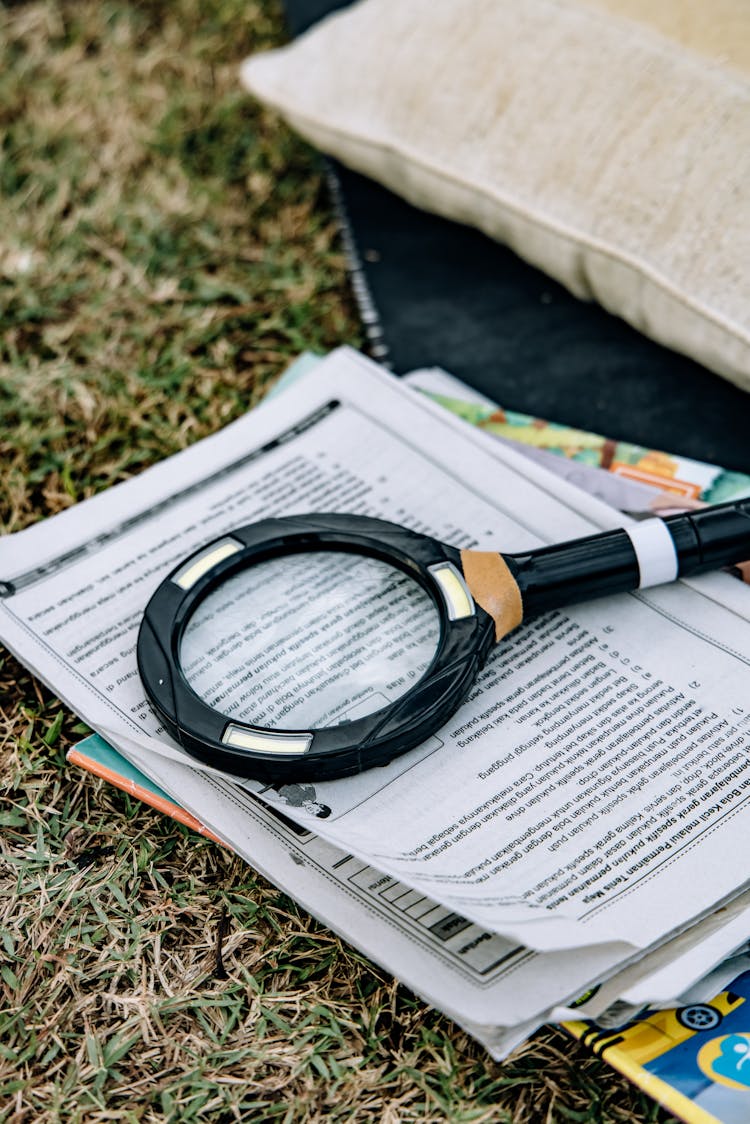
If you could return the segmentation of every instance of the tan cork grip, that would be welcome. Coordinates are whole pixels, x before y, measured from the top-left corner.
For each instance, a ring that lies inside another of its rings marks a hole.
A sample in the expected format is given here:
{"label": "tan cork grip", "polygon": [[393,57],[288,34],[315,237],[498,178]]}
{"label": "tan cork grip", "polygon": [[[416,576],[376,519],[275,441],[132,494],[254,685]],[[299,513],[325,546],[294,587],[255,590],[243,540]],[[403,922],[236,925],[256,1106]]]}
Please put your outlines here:
{"label": "tan cork grip", "polygon": [[474,599],[495,620],[495,637],[497,642],[521,623],[523,616],[522,600],[520,590],[504,559],[498,553],[462,550],[460,555],[464,578]]}

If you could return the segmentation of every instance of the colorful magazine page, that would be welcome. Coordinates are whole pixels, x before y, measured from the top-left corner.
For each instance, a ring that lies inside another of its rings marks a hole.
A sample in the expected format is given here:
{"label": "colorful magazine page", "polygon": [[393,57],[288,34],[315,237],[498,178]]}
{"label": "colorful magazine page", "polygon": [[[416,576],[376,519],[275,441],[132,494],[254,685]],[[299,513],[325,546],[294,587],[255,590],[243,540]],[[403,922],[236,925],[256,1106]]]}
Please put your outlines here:
{"label": "colorful magazine page", "polygon": [[67,752],[67,760],[83,768],[160,811],[193,830],[218,842],[222,842],[218,837],[178,804],[97,734],[92,734]]}
{"label": "colorful magazine page", "polygon": [[424,390],[434,400],[473,425],[497,436],[583,464],[605,470],[624,479],[652,487],[684,500],[716,503],[750,495],[750,476],[705,463],[623,441],[619,441],[502,408],[491,403],[481,403]]}
{"label": "colorful magazine page", "polygon": [[[717,503],[750,496],[750,475],[624,441],[620,441],[507,409],[482,396],[455,377],[437,369],[410,373],[406,380],[455,415],[501,439],[510,441],[541,454],[542,462],[554,470],[554,463],[547,455],[611,474],[624,482],[641,486],[644,490],[629,494],[675,497],[675,507],[689,506],[693,503]],[[306,351],[284,371],[270,393],[274,395],[289,387],[318,363],[321,357]],[[588,491],[587,476],[576,478]],[[652,502],[650,506],[656,511],[661,506]]]}
{"label": "colorful magazine page", "polygon": [[590,1022],[565,1023],[567,1030],[664,1106],[690,1124],[746,1124],[750,1117],[750,972],[743,972],[732,980],[728,987],[706,1003],[695,1003],[676,1009],[646,1011],[637,1019],[616,1030],[603,1030]]}

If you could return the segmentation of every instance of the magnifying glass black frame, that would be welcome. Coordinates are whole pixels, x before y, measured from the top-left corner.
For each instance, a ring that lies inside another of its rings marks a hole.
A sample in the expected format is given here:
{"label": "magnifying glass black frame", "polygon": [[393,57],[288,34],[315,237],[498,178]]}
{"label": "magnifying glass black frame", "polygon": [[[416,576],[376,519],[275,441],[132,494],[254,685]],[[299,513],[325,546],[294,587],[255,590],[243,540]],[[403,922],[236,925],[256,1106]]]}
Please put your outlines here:
{"label": "magnifying glass black frame", "polygon": [[[145,610],[137,645],[138,667],[147,695],[172,736],[192,755],[223,771],[271,783],[342,778],[388,762],[434,735],[465,699],[494,644],[531,615],[594,598],[666,583],[750,557],[750,499],[636,524],[516,554],[459,550],[437,540],[381,519],[343,514],[308,515],[269,519],[241,527],[200,548],[163,580]],[[434,658],[424,674],[400,698],[366,716],[333,726],[308,729],[273,729],[231,718],[206,704],[190,687],[180,662],[181,641],[192,614],[208,594],[248,566],[282,556],[323,550],[359,554],[384,561],[417,581],[432,600],[440,620],[440,633]]]}
{"label": "magnifying glass black frame", "polygon": [[[473,601],[463,582],[459,551],[432,538],[379,519],[341,514],[314,515],[269,519],[234,529],[221,539],[195,552],[164,579],[148,603],[139,632],[137,651],[139,673],[150,700],[169,732],[188,753],[220,770],[270,783],[341,778],[387,763],[432,736],[464,700],[496,639],[494,619]],[[439,615],[440,633],[433,661],[412,687],[395,701],[363,717],[334,726],[301,730],[264,727],[228,717],[204,702],[189,685],[180,661],[181,641],[192,614],[210,593],[246,567],[281,556],[322,550],[360,554],[384,561],[417,581],[430,597]],[[471,611],[458,618],[439,578],[448,565],[463,588]],[[184,589],[177,580],[193,568],[200,575]],[[224,558],[216,543],[227,543],[229,552]],[[200,574],[204,556],[209,567]],[[211,565],[212,550],[219,560]]]}

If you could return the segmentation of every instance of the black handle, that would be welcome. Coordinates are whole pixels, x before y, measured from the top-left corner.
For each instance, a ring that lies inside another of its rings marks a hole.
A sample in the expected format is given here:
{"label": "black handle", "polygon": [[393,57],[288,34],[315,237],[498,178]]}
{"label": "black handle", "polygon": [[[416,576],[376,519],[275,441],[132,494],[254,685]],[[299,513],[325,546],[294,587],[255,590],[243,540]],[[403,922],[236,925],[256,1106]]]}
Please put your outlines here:
{"label": "black handle", "polygon": [[664,521],[674,539],[679,562],[679,576],[689,576],[750,559],[750,499],[744,499],[692,512],[667,517]]}
{"label": "black handle", "polygon": [[680,577],[699,574],[750,558],[750,498],[666,518],[645,520],[630,527],[601,533],[520,554],[503,555],[520,588],[524,606],[524,616],[590,599],[658,584]]}

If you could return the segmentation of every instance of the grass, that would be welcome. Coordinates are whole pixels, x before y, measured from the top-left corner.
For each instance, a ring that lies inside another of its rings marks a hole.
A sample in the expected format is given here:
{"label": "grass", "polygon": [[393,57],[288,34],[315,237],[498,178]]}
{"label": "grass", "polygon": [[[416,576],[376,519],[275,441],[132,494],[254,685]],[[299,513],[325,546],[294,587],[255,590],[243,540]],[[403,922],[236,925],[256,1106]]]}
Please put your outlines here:
{"label": "grass", "polygon": [[[254,405],[298,350],[362,342],[328,199],[315,155],[239,90],[236,65],[247,54],[282,41],[281,10],[268,0],[142,1],[11,3],[0,15],[3,57],[0,73],[0,527],[13,532],[120,481],[220,427]],[[5,1124],[182,1121],[374,1122],[454,1121],[458,1124],[644,1124],[668,1120],[649,1100],[556,1029],[545,1030],[500,1066],[452,1024],[345,945],[232,855],[65,763],[65,752],[85,731],[62,705],[6,653],[0,666],[0,988],[0,1120]]]}

